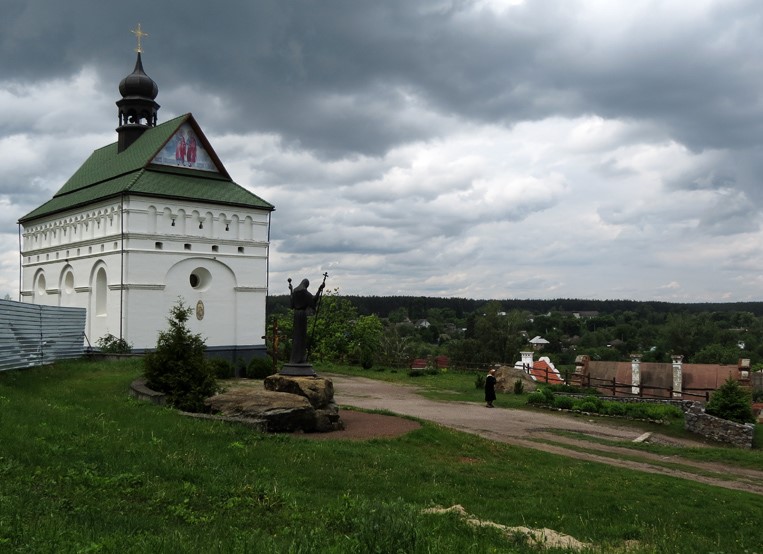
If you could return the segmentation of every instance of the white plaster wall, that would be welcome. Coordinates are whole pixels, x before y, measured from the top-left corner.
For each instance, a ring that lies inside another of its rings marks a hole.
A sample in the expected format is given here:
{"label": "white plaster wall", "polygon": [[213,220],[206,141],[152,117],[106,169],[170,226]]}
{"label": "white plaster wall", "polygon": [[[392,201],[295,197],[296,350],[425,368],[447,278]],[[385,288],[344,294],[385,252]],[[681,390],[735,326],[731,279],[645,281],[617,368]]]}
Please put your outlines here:
{"label": "white plaster wall", "polygon": [[[137,349],[155,348],[158,331],[166,329],[169,311],[180,295],[192,309],[200,299],[205,305],[205,317],[201,320],[192,317],[188,327],[207,338],[207,346],[262,345],[265,332],[265,302],[267,291],[269,212],[201,203],[173,203],[163,199],[126,196],[122,202],[103,202],[83,209],[36,221],[23,229],[22,264],[22,301],[83,307],[88,310],[86,333],[92,345],[107,332],[119,337],[121,324],[122,336]],[[96,315],[94,285],[97,268],[102,266],[107,273],[106,315]],[[203,268],[211,276],[210,287],[191,287],[189,276],[196,268]],[[35,274],[44,271],[46,286],[43,295],[35,293]],[[64,276],[69,270],[74,278],[66,284]]]}
{"label": "white plaster wall", "polygon": [[[119,336],[120,272],[120,252],[111,250],[100,252],[100,248],[96,248],[97,254],[85,254],[78,257],[62,258],[63,253],[56,259],[35,262],[24,266],[22,270],[22,301],[44,305],[80,307],[89,310],[85,330],[88,341],[94,345],[97,339],[109,333]],[[95,292],[93,284],[96,267],[103,267],[106,272],[106,296],[107,316],[91,317]],[[36,278],[41,272],[45,275],[46,291],[41,295],[35,286]],[[67,286],[63,277],[70,272],[72,276],[72,286]]]}

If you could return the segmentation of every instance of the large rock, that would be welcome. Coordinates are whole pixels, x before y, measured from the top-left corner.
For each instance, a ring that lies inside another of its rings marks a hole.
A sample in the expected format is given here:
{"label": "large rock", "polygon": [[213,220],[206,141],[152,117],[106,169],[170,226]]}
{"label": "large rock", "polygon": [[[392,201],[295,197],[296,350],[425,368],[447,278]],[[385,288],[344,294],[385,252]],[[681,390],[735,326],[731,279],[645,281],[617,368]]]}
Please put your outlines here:
{"label": "large rock", "polygon": [[316,376],[293,376],[277,374],[266,377],[264,381],[265,390],[296,395],[306,398],[315,410],[316,423],[315,431],[322,432],[341,430],[344,426],[340,419],[338,406],[334,402],[333,382],[328,379]]}
{"label": "large rock", "polygon": [[264,380],[265,390],[261,389],[258,382],[244,380],[226,391],[207,400],[207,404],[216,412],[225,417],[245,419],[262,422],[262,427],[269,432],[326,432],[343,429],[344,426],[339,416],[339,410],[333,399],[333,384],[329,379],[314,377],[273,375]]}
{"label": "large rock", "polygon": [[523,388],[524,392],[534,392],[537,388],[537,384],[523,369],[519,369],[512,366],[502,366],[496,370],[496,390],[500,392],[510,393],[514,393],[514,384],[519,378],[523,383]]}
{"label": "large rock", "polygon": [[315,410],[307,399],[298,395],[257,389],[250,387],[242,387],[230,389],[207,399],[206,403],[213,411],[223,416],[263,421],[264,427],[268,432],[293,432],[298,431],[309,432],[318,431],[318,423]]}
{"label": "large rock", "polygon": [[334,397],[333,382],[328,379],[320,377],[298,376],[292,376],[277,374],[266,377],[264,381],[265,390],[286,393],[302,396],[307,399],[315,410],[330,408],[334,403]]}

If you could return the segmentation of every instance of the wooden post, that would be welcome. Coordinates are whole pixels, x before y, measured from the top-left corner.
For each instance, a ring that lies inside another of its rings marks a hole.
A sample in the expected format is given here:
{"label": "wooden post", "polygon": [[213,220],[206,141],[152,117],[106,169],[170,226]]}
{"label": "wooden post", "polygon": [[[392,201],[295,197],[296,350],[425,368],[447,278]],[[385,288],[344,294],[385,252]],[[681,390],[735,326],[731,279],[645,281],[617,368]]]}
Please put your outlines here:
{"label": "wooden post", "polygon": [[273,367],[274,371],[277,371],[278,349],[279,343],[278,326],[278,322],[277,318],[274,318],[273,323],[273,337],[272,341],[273,349],[272,355],[273,361]]}

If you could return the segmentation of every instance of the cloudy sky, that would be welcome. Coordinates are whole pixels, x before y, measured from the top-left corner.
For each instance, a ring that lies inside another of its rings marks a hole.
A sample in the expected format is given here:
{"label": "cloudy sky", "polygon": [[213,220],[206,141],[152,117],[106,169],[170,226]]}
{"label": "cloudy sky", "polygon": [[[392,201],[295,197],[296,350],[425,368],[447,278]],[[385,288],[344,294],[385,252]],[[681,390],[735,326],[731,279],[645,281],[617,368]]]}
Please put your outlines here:
{"label": "cloudy sky", "polygon": [[0,297],[19,293],[18,218],[50,198],[94,149],[116,141],[118,82],[134,68],[136,39],[130,31],[142,23],[145,72],[159,84],[160,122],[191,111],[234,179],[277,207],[272,219],[271,294],[286,293],[286,277],[318,279],[327,270],[330,286],[345,294],[450,296],[474,298],[574,298],[725,302],[763,299],[763,4],[758,0],[255,0],[208,1],[0,0]]}

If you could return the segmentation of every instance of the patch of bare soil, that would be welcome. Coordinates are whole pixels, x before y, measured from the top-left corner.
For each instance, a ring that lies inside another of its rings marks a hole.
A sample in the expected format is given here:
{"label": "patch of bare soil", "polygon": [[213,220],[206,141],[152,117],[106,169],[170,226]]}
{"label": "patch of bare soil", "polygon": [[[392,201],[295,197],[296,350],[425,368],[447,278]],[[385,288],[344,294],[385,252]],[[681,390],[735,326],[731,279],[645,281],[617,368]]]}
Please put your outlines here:
{"label": "patch of bare soil", "polygon": [[369,413],[352,410],[340,410],[340,418],[344,425],[344,429],[327,433],[306,433],[298,436],[313,440],[366,440],[376,438],[391,438],[400,436],[417,429],[421,428],[421,424],[417,421],[397,416]]}

